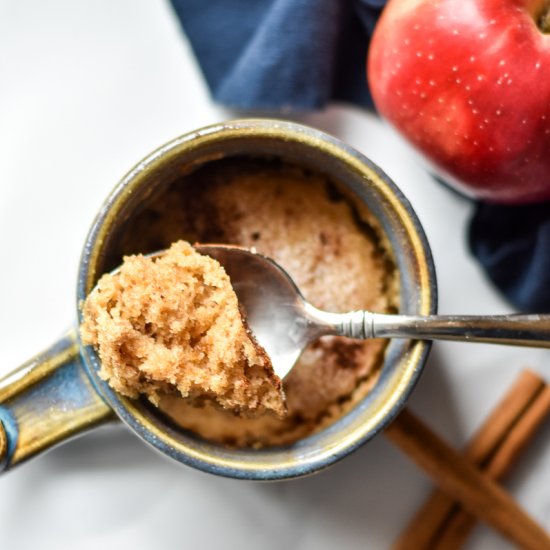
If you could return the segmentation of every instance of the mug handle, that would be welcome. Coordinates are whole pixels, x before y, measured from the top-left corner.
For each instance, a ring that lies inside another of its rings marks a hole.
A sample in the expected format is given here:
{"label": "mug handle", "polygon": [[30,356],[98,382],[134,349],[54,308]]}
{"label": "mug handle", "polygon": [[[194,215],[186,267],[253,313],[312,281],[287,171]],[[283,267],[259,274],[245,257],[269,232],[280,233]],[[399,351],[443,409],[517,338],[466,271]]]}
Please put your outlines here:
{"label": "mug handle", "polygon": [[86,373],[79,349],[76,330],[72,329],[63,337],[49,348],[0,380],[0,472],[7,470],[27,460],[53,446],[63,441],[116,418],[112,410],[98,394]]}

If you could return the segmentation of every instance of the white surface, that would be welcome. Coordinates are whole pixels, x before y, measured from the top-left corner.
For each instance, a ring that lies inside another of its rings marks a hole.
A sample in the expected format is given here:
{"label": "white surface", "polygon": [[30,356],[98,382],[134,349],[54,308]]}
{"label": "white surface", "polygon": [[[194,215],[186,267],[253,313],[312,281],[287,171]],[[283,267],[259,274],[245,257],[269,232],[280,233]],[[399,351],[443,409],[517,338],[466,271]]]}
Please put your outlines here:
{"label": "white surface", "polygon": [[[152,149],[176,136],[200,126],[235,116],[211,104],[201,76],[167,4],[142,0],[78,2],[62,1],[39,2],[0,0],[0,248],[2,256],[0,275],[0,374],[5,374],[58,337],[75,317],[75,276],[83,239],[101,202],[124,173]],[[387,548],[432,486],[424,476],[381,436],[330,470],[303,480],[273,484],[256,484],[213,477],[181,466],[155,453],[121,427],[100,430],[56,449],[0,478],[0,549],[184,548],[270,549],[287,548],[303,550]],[[349,107],[334,107],[323,113],[299,118],[349,142],[376,162],[395,180],[412,202],[429,236],[437,266],[441,313],[498,313],[509,309],[485,280],[466,250],[464,235],[470,206],[433,182],[401,139],[371,115]],[[411,407],[457,447],[473,432],[522,367],[530,366],[550,376],[549,352],[457,344],[436,344],[424,375],[411,401]],[[550,529],[550,427],[545,426],[506,485],[533,516]],[[475,549],[505,548],[505,542],[488,529],[478,527],[468,547]]]}

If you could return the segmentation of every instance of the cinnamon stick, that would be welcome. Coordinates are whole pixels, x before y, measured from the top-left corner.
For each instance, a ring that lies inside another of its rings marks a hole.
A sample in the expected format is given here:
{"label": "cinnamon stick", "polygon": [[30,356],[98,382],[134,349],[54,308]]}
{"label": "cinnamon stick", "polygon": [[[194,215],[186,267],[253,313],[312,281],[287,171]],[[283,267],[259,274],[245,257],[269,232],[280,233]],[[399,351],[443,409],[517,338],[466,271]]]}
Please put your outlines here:
{"label": "cinnamon stick", "polygon": [[389,439],[402,450],[419,466],[448,494],[458,501],[469,511],[521,547],[527,550],[535,550],[550,549],[550,535],[531,518],[508,493],[487,477],[467,459],[457,452],[410,412],[405,410],[399,416],[388,428],[385,432]]}
{"label": "cinnamon stick", "polygon": [[[486,465],[506,438],[512,428],[524,414],[545,386],[544,381],[537,375],[531,371],[526,370],[521,373],[511,388],[482,425],[464,451],[465,456],[473,463],[482,468]],[[393,546],[393,550],[401,550],[431,548],[447,522],[460,508],[456,502],[441,490],[436,490],[414,517]]]}
{"label": "cinnamon stick", "polygon": [[[502,479],[515,462],[518,456],[525,448],[538,428],[547,417],[550,412],[550,387],[546,386],[525,413],[512,428],[509,434],[485,469],[486,476],[497,481]],[[445,523],[440,535],[437,539],[434,549],[441,550],[451,550],[461,548],[476,523],[477,519],[460,507]]]}

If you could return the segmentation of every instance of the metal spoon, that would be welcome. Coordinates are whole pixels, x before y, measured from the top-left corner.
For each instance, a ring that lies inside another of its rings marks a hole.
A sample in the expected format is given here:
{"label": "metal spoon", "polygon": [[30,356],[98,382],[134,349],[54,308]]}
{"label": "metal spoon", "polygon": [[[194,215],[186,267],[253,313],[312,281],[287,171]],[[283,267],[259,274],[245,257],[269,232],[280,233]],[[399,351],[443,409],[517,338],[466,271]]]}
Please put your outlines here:
{"label": "metal spoon", "polygon": [[324,335],[337,335],[360,339],[373,338],[397,338],[439,340],[458,340],[546,348],[550,348],[550,315],[530,314],[524,315],[472,316],[419,316],[382,314],[365,311],[355,311],[347,313],[331,313],[319,310],[306,301],[289,275],[273,260],[253,251],[234,246],[214,245],[199,245],[197,250],[214,258],[224,267],[245,313],[248,325],[259,344],[266,350],[279,377],[284,378],[292,368],[303,350],[313,341]]}

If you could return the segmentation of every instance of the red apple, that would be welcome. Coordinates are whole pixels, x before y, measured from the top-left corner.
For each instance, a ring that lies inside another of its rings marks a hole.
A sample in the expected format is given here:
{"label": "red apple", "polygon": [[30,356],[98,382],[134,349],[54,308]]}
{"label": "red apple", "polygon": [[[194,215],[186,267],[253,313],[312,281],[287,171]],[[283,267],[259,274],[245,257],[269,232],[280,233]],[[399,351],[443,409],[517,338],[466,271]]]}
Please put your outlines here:
{"label": "red apple", "polygon": [[444,178],[469,194],[492,202],[525,203],[550,199],[550,33],[550,3],[545,0],[390,0],[383,12],[375,31],[369,50],[368,75],[374,102],[380,113],[426,156]]}

